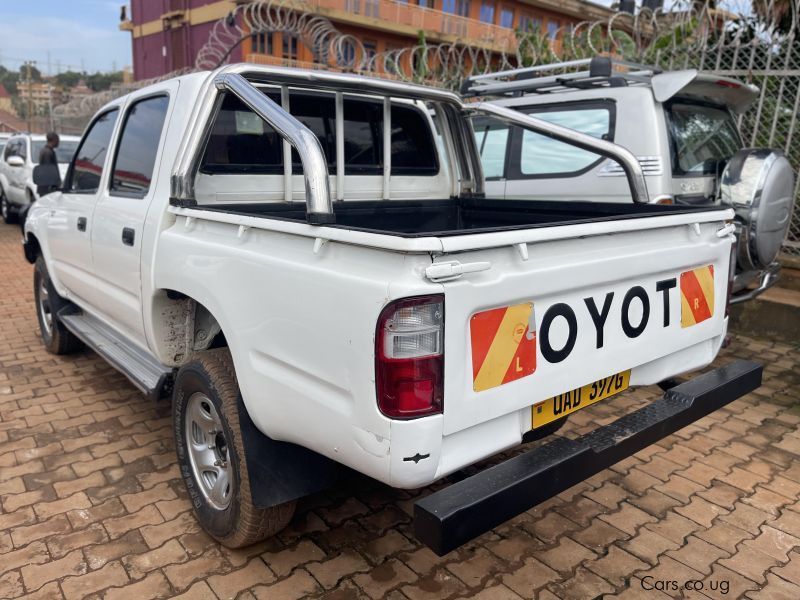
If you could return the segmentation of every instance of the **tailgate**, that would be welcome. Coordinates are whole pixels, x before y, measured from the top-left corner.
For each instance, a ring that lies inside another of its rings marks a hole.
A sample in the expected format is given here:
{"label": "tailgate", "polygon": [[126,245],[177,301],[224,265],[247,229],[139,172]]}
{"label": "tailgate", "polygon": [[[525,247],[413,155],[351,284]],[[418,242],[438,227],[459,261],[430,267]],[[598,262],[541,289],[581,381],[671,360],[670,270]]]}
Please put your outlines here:
{"label": "tailgate", "polygon": [[[644,230],[631,230],[580,237],[446,253],[437,257],[435,262],[490,263],[490,268],[443,283],[445,294],[445,376],[444,431],[446,435],[515,411],[525,420],[525,409],[544,400],[657,359],[671,360],[667,370],[674,375],[691,368],[680,354],[688,348],[713,341],[725,332],[725,313],[732,235],[718,234],[724,226],[725,213],[719,213],[719,220]],[[630,383],[638,383],[634,373]]]}

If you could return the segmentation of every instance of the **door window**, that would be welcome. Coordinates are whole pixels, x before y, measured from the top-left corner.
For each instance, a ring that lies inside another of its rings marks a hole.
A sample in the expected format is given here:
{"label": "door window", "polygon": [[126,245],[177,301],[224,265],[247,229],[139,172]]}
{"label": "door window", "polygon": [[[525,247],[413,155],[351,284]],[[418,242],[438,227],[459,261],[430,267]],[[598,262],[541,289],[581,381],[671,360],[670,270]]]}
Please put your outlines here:
{"label": "door window", "polygon": [[99,188],[105,161],[119,109],[113,109],[101,115],[94,121],[85,135],[77,152],[72,167],[72,171],[66,189],[71,192],[84,193],[96,192]]}
{"label": "door window", "polygon": [[168,96],[158,96],[135,102],[128,111],[118,147],[111,179],[111,195],[123,196],[144,197],[149,190],[154,170],[154,166],[169,103]]}
{"label": "door window", "polygon": [[[565,177],[580,175],[596,165],[603,159],[600,155],[528,130],[519,130],[515,143],[511,167],[513,172],[508,178]],[[527,113],[539,119],[584,133],[600,139],[613,140],[613,103],[604,102],[600,104],[551,107],[541,107],[522,109]]]}

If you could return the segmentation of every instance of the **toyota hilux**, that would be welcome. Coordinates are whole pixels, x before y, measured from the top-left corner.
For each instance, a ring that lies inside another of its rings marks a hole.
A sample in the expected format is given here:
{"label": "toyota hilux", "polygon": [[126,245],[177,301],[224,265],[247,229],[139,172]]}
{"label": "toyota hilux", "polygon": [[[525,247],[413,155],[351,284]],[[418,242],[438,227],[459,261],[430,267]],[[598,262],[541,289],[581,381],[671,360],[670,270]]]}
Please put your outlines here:
{"label": "toyota hilux", "polygon": [[[90,122],[60,190],[34,204],[25,223],[24,254],[33,265],[35,302],[43,343],[54,354],[67,354],[87,344],[153,398],[170,398],[178,464],[197,518],[208,533],[232,548],[278,533],[291,519],[297,499],[334,484],[340,464],[397,488],[420,488],[548,430],[572,413],[636,386],[656,384],[711,364],[725,339],[734,236],[733,210],[726,206],[663,206],[641,202],[648,190],[636,157],[612,143],[488,104],[467,104],[449,91],[353,75],[242,64],[159,82],[108,103]],[[669,388],[662,398],[576,440],[559,438],[426,496],[415,505],[415,531],[440,555],[758,387],[762,367],[737,360]],[[626,174],[635,203],[513,201],[487,197],[470,117],[486,113],[614,158]]]}

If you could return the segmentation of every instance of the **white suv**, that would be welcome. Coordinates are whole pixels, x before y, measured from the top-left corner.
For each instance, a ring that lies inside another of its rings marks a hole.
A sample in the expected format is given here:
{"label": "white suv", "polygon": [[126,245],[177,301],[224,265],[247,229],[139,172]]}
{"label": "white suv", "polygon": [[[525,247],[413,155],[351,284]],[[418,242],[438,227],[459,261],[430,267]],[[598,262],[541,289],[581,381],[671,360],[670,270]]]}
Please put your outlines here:
{"label": "white suv", "polygon": [[[26,211],[28,206],[39,198],[32,177],[33,169],[38,162],[39,153],[46,143],[45,135],[29,134],[18,134],[8,139],[5,145],[0,163],[0,204],[3,220],[7,223],[13,222],[18,216]],[[60,136],[60,144],[56,151],[61,178],[65,176],[67,167],[77,147],[79,136]]]}
{"label": "white suv", "polygon": [[[462,92],[468,96],[493,97],[495,104],[623,146],[635,155],[645,175],[649,202],[689,206],[733,205],[737,213],[737,265],[733,303],[752,299],[776,282],[780,265],[775,261],[788,229],[794,201],[794,175],[787,159],[779,149],[747,148],[737,128],[737,118],[758,99],[758,88],[737,80],[695,71],[662,71],[655,67],[598,57],[477,76],[468,80]],[[527,199],[557,201],[632,202],[624,170],[612,159],[509,124],[493,118],[479,117],[473,121],[486,180],[485,189],[488,197],[514,200]],[[756,196],[722,198],[726,182],[733,184],[744,178],[761,190]],[[585,67],[589,70],[565,73],[559,71]]]}

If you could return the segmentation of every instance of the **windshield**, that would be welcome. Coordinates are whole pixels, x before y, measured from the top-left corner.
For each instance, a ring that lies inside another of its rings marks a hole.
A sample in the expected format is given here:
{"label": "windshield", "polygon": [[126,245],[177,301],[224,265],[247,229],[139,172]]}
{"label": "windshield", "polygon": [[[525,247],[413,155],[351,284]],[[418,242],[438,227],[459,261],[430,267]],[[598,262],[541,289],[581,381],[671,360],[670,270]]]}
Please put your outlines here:
{"label": "windshield", "polygon": [[[61,140],[57,149],[56,150],[56,155],[57,159],[60,164],[68,164],[71,160],[78,146],[78,141],[66,140]],[[46,141],[32,141],[32,160],[37,162],[41,151],[46,144]]]}
{"label": "windshield", "polygon": [[724,108],[686,102],[674,102],[667,107],[673,150],[673,172],[679,175],[707,175],[716,174],[724,165],[742,146],[737,127],[730,113]]}

